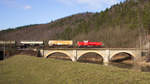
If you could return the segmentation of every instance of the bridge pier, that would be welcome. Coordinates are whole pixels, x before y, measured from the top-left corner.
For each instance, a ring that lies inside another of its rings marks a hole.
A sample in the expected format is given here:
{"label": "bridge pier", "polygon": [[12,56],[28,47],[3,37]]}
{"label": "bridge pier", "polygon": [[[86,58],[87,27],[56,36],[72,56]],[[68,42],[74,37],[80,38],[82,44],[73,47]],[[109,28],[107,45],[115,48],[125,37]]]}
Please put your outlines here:
{"label": "bridge pier", "polygon": [[77,61],[75,57],[73,57],[70,59],[74,62],[76,62]]}
{"label": "bridge pier", "polygon": [[106,55],[104,58],[103,56],[103,63],[109,63],[109,59]]}
{"label": "bridge pier", "polygon": [[109,61],[110,50],[109,49],[105,51],[105,56],[103,56],[103,63],[108,63]]}
{"label": "bridge pier", "polygon": [[103,64],[107,66],[109,64],[109,60],[108,59],[104,59]]}
{"label": "bridge pier", "polygon": [[77,50],[73,50],[73,57],[71,58],[73,62],[76,62],[77,60]]}
{"label": "bridge pier", "polygon": [[139,49],[136,53],[136,57],[134,58],[134,62],[137,63],[142,61],[142,51],[140,50]]}

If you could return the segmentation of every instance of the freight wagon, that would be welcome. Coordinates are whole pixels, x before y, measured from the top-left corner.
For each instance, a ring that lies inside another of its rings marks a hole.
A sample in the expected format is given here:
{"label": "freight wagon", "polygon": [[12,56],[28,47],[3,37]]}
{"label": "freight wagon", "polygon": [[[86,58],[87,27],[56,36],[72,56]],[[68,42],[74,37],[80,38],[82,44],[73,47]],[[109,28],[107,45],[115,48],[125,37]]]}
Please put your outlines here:
{"label": "freight wagon", "polygon": [[73,47],[73,41],[71,40],[49,40],[48,44],[50,48],[51,47],[69,47],[67,48]]}
{"label": "freight wagon", "polygon": [[5,45],[10,44],[15,44],[17,42],[15,41],[0,41],[0,45],[7,44]]}
{"label": "freight wagon", "polygon": [[42,41],[20,41],[20,45],[22,45],[19,47],[23,48],[32,47],[39,47],[44,45],[44,42]]}
{"label": "freight wagon", "polygon": [[6,47],[15,47],[16,45],[16,41],[0,41],[0,47],[4,46],[3,47],[5,46]]}

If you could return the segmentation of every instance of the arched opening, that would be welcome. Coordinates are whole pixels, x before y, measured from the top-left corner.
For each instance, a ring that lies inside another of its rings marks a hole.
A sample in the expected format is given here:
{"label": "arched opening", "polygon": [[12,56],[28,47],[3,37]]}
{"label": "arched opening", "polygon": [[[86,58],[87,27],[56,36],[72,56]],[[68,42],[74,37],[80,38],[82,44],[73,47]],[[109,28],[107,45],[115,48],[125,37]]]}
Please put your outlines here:
{"label": "arched opening", "polygon": [[71,61],[71,58],[67,55],[63,53],[59,52],[54,52],[56,53],[52,53],[47,56],[47,58],[50,58],[62,60],[66,60]]}
{"label": "arched opening", "polygon": [[129,64],[133,64],[133,60],[134,58],[131,54],[124,52],[120,52],[122,53],[115,54],[110,60],[111,62],[124,63]]}
{"label": "arched opening", "polygon": [[3,52],[4,51],[0,51],[0,60],[3,60],[4,59]]}
{"label": "arched opening", "polygon": [[103,63],[103,57],[102,56],[98,54],[93,52],[88,52],[90,53],[86,53],[81,56],[77,61],[79,62],[90,63],[94,63],[99,64]]}

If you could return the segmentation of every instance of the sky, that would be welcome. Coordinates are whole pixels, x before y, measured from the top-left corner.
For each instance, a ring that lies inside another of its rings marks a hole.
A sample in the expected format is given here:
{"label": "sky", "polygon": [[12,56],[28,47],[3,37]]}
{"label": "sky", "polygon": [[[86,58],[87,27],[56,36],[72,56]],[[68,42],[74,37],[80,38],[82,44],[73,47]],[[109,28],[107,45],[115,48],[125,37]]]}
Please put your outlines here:
{"label": "sky", "polygon": [[79,13],[88,12],[99,12],[106,9],[106,8],[110,8],[113,5],[125,1],[123,0],[0,0],[0,30],[3,30],[9,28],[15,28],[15,27],[27,25],[32,24],[41,24],[50,22],[64,17]]}

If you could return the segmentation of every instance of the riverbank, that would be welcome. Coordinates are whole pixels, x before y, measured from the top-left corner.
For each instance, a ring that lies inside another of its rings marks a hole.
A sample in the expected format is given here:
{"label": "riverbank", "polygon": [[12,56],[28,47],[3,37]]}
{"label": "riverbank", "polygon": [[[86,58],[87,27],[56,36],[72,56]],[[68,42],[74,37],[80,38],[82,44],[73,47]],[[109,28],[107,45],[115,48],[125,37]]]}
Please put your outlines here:
{"label": "riverbank", "polygon": [[134,70],[122,69],[116,67],[100,65],[96,64],[83,63],[67,61],[51,59],[39,58],[31,56],[21,55],[17,55],[3,61],[0,61],[0,84],[125,84],[123,83],[132,84],[143,84],[150,83],[150,73],[143,72],[139,72]]}

